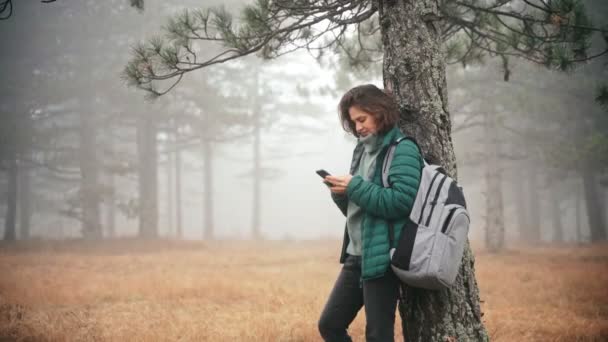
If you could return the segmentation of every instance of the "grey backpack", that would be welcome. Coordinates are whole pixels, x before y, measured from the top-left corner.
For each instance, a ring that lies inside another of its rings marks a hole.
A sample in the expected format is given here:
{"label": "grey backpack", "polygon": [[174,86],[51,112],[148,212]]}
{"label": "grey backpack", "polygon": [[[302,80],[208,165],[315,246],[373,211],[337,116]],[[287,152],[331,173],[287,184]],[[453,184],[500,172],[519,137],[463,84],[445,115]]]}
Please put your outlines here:
{"label": "grey backpack", "polygon": [[[453,179],[448,176],[441,166],[431,165],[424,161],[419,188],[408,220],[401,233],[399,241],[394,246],[394,228],[390,226],[389,233],[391,266],[395,274],[405,283],[411,286],[429,289],[441,289],[451,286],[454,282],[460,266],[467,237],[470,220],[462,190]],[[392,143],[387,153],[382,170],[383,187],[389,187],[389,170],[397,144],[403,140],[411,140],[419,147],[414,139],[406,137]]]}

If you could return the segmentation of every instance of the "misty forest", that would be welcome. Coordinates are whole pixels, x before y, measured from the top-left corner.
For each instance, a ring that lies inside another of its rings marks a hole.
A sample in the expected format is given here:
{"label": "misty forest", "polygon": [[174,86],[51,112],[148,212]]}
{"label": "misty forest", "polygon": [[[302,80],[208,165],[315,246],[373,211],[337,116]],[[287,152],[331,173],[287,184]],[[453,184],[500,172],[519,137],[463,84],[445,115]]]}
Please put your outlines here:
{"label": "misty forest", "polygon": [[[391,94],[398,105],[400,130],[417,140],[428,163],[441,164],[463,189],[471,222],[458,274],[451,288],[435,291],[403,285],[394,338],[409,341],[608,341],[608,2],[601,0],[243,0],[181,1],[137,0],[76,1],[0,0],[0,340],[102,341],[320,341],[317,322],[341,266],[338,259],[346,220],[315,170],[324,169],[335,175],[347,174],[357,139],[343,130],[337,102],[353,86],[371,83]],[[355,341],[365,340],[365,315],[360,313],[348,330]]]}

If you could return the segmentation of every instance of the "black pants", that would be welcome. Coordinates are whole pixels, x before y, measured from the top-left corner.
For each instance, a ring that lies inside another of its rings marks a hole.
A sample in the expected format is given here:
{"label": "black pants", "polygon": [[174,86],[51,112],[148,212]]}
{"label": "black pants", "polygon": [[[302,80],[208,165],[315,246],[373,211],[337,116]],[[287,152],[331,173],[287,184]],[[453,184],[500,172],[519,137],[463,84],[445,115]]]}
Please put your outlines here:
{"label": "black pants", "polygon": [[321,335],[325,341],[332,342],[352,341],[347,331],[350,324],[355,318],[359,310],[364,306],[366,315],[366,341],[394,341],[394,327],[396,306],[399,294],[399,281],[390,269],[384,277],[370,280],[364,280],[361,284],[361,257],[348,255],[319,320],[318,326]]}

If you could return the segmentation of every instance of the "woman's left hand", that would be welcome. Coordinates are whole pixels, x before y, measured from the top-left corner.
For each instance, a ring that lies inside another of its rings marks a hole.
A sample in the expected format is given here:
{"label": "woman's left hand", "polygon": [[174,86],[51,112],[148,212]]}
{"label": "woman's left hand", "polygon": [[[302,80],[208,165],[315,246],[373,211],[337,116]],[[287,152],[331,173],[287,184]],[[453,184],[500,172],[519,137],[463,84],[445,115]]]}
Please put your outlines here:
{"label": "woman's left hand", "polygon": [[344,194],[348,185],[352,178],[352,175],[348,174],[350,175],[338,176],[327,176],[326,175],[325,180],[331,183],[331,187],[330,188],[331,192],[338,194]]}

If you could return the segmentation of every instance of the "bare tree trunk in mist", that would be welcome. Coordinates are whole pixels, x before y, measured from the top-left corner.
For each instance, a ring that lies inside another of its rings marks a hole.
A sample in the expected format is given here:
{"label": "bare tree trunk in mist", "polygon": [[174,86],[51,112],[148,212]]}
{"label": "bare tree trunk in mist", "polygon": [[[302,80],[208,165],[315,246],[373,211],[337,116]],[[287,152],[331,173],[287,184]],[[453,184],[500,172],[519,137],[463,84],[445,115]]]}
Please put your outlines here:
{"label": "bare tree trunk in mist", "polygon": [[260,222],[261,200],[261,179],[262,175],[261,168],[261,125],[260,121],[261,111],[259,100],[259,95],[258,91],[259,87],[259,70],[256,65],[256,69],[254,72],[255,81],[252,89],[253,95],[253,132],[253,192],[252,215],[251,227],[253,239],[261,239]]}
{"label": "bare tree trunk in mist", "polygon": [[581,209],[582,202],[581,199],[582,195],[582,191],[578,188],[575,195],[575,203],[576,207],[575,216],[576,224],[577,242],[583,242],[582,226]]}
{"label": "bare tree trunk in mist", "polygon": [[[177,149],[175,153],[175,181],[176,191],[175,195],[176,199],[176,237],[180,239],[183,237],[182,226],[182,187],[181,183],[182,179],[181,154],[181,150]],[[178,139],[176,135],[176,140]]]}
{"label": "bare tree trunk in mist", "polygon": [[605,189],[604,204],[604,211],[603,209],[604,215],[604,222],[607,227],[606,227],[608,230],[608,187],[606,191]]}
{"label": "bare tree trunk in mist", "polygon": [[99,166],[97,158],[97,143],[95,127],[93,120],[93,114],[81,110],[80,117],[80,127],[79,131],[80,137],[79,141],[80,157],[79,155],[81,178],[80,190],[82,211],[82,233],[84,238],[93,240],[102,238],[102,229],[100,221],[100,190],[98,177],[99,171]]}
{"label": "bare tree trunk in mist", "polygon": [[261,194],[261,175],[262,177],[260,166],[260,143],[261,139],[259,111],[256,105],[254,115],[254,121],[253,162],[253,190],[252,235],[254,239],[261,239],[260,222],[260,206],[261,202],[260,198]]}
{"label": "bare tree trunk in mist", "polygon": [[168,149],[167,151],[167,155],[166,174],[167,178],[166,182],[167,186],[167,226],[168,236],[174,236],[173,225],[173,185],[174,187],[173,180],[173,170],[175,162],[174,150],[175,146],[172,129],[173,127],[172,120],[170,120],[169,127],[167,134],[167,140],[166,145]]}
{"label": "bare tree trunk in mist", "polygon": [[491,252],[496,252],[501,251],[504,247],[505,236],[504,225],[502,183],[502,171],[499,158],[500,150],[498,131],[496,128],[496,115],[485,113],[484,116],[485,122],[484,126],[486,143],[485,141],[487,163],[486,171],[486,248]]}
{"label": "bare tree trunk in mist", "polygon": [[144,114],[140,114],[138,118],[137,139],[138,166],[139,196],[139,236],[145,238],[154,238],[158,237],[158,162],[156,117],[148,117]]}
{"label": "bare tree trunk in mist", "polygon": [[523,166],[519,165],[513,169],[515,174],[515,180],[513,183],[515,198],[516,215],[518,227],[519,239],[522,241],[528,239],[528,234],[527,230],[529,226],[529,208],[527,204],[527,187],[529,184]]}
{"label": "bare tree trunk in mist", "polygon": [[5,218],[4,237],[4,241],[15,241],[17,237],[16,234],[16,224],[17,204],[18,188],[17,190],[18,174],[18,164],[16,156],[16,153],[12,152],[8,160],[8,167],[7,174],[8,178],[7,201],[7,209]]}
{"label": "bare tree trunk in mist", "polygon": [[107,196],[105,208],[106,208],[106,235],[109,239],[115,237],[116,233],[116,223],[115,193],[115,189],[114,176],[109,174],[109,192]]}
{"label": "bare tree trunk in mist", "polygon": [[116,193],[114,176],[111,172],[106,175],[108,189],[105,201],[105,236],[109,238],[115,237],[116,233],[115,229],[116,215],[115,205],[116,207],[115,193]]}
{"label": "bare tree trunk in mist", "polygon": [[30,239],[31,221],[32,212],[31,209],[31,168],[21,163],[18,174],[18,199],[19,225],[20,239],[25,240]]}
{"label": "bare tree trunk in mist", "polygon": [[528,224],[525,228],[525,240],[533,243],[540,242],[541,238],[541,230],[540,226],[541,222],[541,200],[539,194],[540,188],[538,179],[539,175],[537,171],[534,169],[532,164],[529,164],[524,178],[528,179],[527,186],[525,190],[527,196],[528,214],[528,218],[527,220]]}
{"label": "bare tree trunk in mist", "polygon": [[588,221],[591,234],[591,242],[607,240],[606,239],[604,216],[602,212],[602,206],[599,198],[598,187],[595,176],[595,169],[588,165],[584,165],[582,170],[583,184]]}
{"label": "bare tree trunk in mist", "polygon": [[[600,211],[604,214],[603,216],[603,220],[605,229],[604,229],[605,234],[607,234],[606,229],[608,229],[608,187],[604,186],[600,186],[599,188],[598,186],[599,192],[600,192],[599,197],[601,201]],[[603,195],[602,197],[602,193],[603,191]]]}
{"label": "bare tree trunk in mist", "polygon": [[213,156],[212,149],[212,145],[209,137],[203,137],[202,142],[202,151],[204,167],[203,174],[204,172],[203,207],[203,215],[204,219],[203,236],[204,240],[210,240],[214,239],[213,201],[213,171],[212,162]]}
{"label": "bare tree trunk in mist", "polygon": [[[105,202],[105,229],[106,237],[112,238],[115,237],[116,205],[116,190],[115,177],[113,172],[110,170],[105,172],[105,176],[107,184],[106,185],[108,190],[106,195]],[[115,158],[115,148],[113,138],[107,137],[106,143],[107,143],[108,154],[111,159]]]}
{"label": "bare tree trunk in mist", "polygon": [[554,236],[553,237],[553,241],[558,242],[564,242],[563,226],[562,222],[561,201],[561,192],[554,186],[550,186],[550,203],[552,216]]}
{"label": "bare tree trunk in mist", "polygon": [[[400,113],[399,127],[407,134],[416,138],[429,162],[441,164],[451,176],[457,178],[456,161],[452,144],[450,115],[448,111],[448,103],[445,67],[445,58],[441,46],[442,42],[438,20],[441,16],[438,7],[438,2],[433,0],[403,1],[386,1],[381,0],[373,2],[378,8],[383,50],[383,80],[385,89],[393,94],[397,102]],[[467,242],[458,275],[454,284],[448,289],[438,291],[424,290],[403,285],[403,297],[399,304],[399,311],[402,318],[403,335],[408,342],[445,341],[488,341],[488,335],[481,319],[482,315],[474,267],[474,256]]]}

